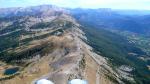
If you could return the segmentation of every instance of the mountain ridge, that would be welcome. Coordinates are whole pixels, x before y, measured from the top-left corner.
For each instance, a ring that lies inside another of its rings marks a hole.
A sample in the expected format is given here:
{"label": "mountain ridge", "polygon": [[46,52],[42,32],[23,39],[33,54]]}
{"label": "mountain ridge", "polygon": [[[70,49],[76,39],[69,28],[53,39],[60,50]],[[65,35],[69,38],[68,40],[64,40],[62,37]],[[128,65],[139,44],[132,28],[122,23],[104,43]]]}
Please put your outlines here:
{"label": "mountain ridge", "polygon": [[[97,83],[97,84],[101,82],[104,84],[111,83],[115,82],[118,83],[122,82],[120,78],[116,75],[118,74],[112,70],[108,65],[106,59],[101,56],[93,52],[91,47],[84,42],[83,40],[87,41],[86,40],[86,36],[85,38],[84,33],[80,28],[81,25],[76,22],[75,19],[66,13],[62,13],[56,14],[58,10],[51,10],[53,11],[49,14],[43,15],[43,13],[41,13],[40,17],[28,16],[20,17],[16,17],[15,21],[9,21],[4,20],[3,24],[1,24],[3,28],[1,31],[5,29],[5,26],[7,31],[3,33],[5,34],[5,35],[1,36],[2,40],[9,36],[14,36],[14,33],[18,32],[20,31],[13,32],[6,34],[5,33],[9,32],[8,29],[13,29],[9,31],[11,31],[16,27],[20,28],[20,30],[21,32],[16,36],[15,37],[18,42],[17,43],[13,48],[9,46],[4,48],[0,55],[0,59],[7,63],[14,64],[10,67],[6,65],[3,66],[10,68],[15,66],[13,65],[16,65],[20,68],[18,72],[8,76],[2,75],[3,78],[1,78],[1,83],[9,84],[30,84],[30,83],[35,84],[37,80],[44,78],[51,80],[56,83],[59,84],[65,84],[70,80],[76,78],[86,79],[89,83]],[[106,73],[107,75],[108,71],[114,79],[115,78],[113,81],[107,78],[108,77],[104,74]],[[10,27],[8,27],[9,23],[8,25],[3,25],[10,22],[14,22],[10,25]],[[15,27],[13,27],[14,23],[17,23]],[[12,37],[9,37],[10,41],[11,41]],[[22,79],[23,80],[25,81],[22,83]],[[23,25],[20,27],[18,25]],[[105,69],[102,68],[104,67]]]}
{"label": "mountain ridge", "polygon": [[[108,24],[105,26],[98,24],[106,20],[106,24],[110,20],[117,20],[118,23],[120,20],[128,18],[128,16],[122,16],[116,13],[109,10],[102,9],[96,10],[91,9],[83,10],[70,10],[62,8],[49,6],[45,6],[33,7],[29,12],[30,8],[21,12],[12,13],[11,17],[1,17],[0,24],[0,43],[1,47],[0,58],[3,66],[1,67],[3,71],[10,69],[14,67],[18,67],[19,71],[11,75],[6,75],[1,72],[0,76],[2,76],[0,83],[5,84],[21,84],[23,79],[25,84],[35,84],[37,80],[44,78],[51,80],[57,84],[66,84],[69,80],[77,78],[88,80],[89,84],[137,84],[147,84],[149,83],[147,74],[149,74],[145,66],[145,62],[141,61],[132,54],[145,55],[145,53],[138,48],[133,45],[129,44],[127,40],[120,36],[104,29],[108,27],[108,30],[112,25],[117,26],[113,23]],[[139,71],[143,69],[139,75],[137,70],[136,73],[137,68]],[[138,65],[138,62],[142,64]],[[142,67],[138,66],[142,65]],[[140,76],[144,73],[144,75]],[[130,61],[133,60],[133,62]]]}

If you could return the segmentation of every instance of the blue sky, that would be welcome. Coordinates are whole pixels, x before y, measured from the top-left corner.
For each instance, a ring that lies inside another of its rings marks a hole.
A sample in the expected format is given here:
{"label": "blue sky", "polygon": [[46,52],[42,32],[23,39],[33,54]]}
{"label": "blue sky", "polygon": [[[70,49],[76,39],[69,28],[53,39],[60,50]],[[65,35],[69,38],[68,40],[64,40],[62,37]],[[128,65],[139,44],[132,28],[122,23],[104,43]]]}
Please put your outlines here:
{"label": "blue sky", "polygon": [[140,9],[144,10],[142,9],[150,10],[150,0],[0,0],[0,8],[15,7],[22,7],[33,6],[45,4],[51,4],[63,7],[68,7],[75,8],[79,7],[84,8],[106,8],[121,9]]}

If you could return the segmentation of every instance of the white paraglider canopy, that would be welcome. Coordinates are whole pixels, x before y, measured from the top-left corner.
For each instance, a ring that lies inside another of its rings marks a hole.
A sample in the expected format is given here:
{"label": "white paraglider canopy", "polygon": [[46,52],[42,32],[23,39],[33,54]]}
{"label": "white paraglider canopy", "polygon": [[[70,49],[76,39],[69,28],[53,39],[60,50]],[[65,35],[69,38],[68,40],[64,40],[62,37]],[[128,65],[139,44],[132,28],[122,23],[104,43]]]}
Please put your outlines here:
{"label": "white paraglider canopy", "polygon": [[36,84],[54,84],[54,83],[46,79],[41,79],[37,81]]}
{"label": "white paraglider canopy", "polygon": [[70,81],[69,80],[69,84],[88,84],[87,81],[79,79],[74,79]]}

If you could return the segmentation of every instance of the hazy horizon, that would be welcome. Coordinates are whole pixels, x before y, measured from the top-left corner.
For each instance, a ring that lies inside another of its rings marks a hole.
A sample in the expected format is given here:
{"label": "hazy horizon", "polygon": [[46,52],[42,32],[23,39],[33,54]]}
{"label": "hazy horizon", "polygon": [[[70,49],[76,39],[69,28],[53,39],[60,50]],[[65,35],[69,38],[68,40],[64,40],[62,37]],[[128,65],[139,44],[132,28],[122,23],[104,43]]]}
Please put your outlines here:
{"label": "hazy horizon", "polygon": [[4,8],[17,7],[26,7],[31,6],[46,5],[44,4],[49,5],[55,5],[60,7],[73,8],[90,8],[94,9],[99,8],[104,8],[119,9],[123,9],[138,10],[150,10],[150,1],[148,0],[6,0],[8,1],[4,0],[0,0],[0,8]]}

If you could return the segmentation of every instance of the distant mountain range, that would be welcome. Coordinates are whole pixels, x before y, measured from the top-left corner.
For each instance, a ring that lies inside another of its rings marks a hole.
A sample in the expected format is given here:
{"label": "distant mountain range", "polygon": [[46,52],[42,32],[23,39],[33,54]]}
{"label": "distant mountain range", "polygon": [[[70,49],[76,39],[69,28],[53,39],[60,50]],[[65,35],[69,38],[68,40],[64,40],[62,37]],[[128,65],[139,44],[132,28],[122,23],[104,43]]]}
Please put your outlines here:
{"label": "distant mountain range", "polygon": [[[139,15],[137,10],[135,14],[128,14],[127,10],[123,11],[125,10],[118,11],[120,10],[103,9],[73,9],[72,12],[73,16],[77,19],[82,23],[87,23],[99,28],[109,29],[113,29],[129,31],[141,34],[144,34],[149,35],[150,33],[150,28],[149,23],[150,25],[149,21],[150,15],[140,14]],[[124,14],[122,13],[126,12],[126,14]],[[134,13],[134,11],[132,11],[132,13]],[[142,10],[141,12],[143,13]],[[131,13],[131,11],[129,12]]]}
{"label": "distant mountain range", "polygon": [[9,17],[18,16],[22,16],[29,15],[27,16],[32,15],[42,15],[40,16],[44,15],[47,16],[44,14],[53,14],[53,11],[61,11],[59,10],[63,11],[65,9],[52,5],[43,5],[39,6],[36,6],[24,8],[20,7],[12,8],[4,8],[0,9],[0,17]]}
{"label": "distant mountain range", "polygon": [[121,10],[117,9],[119,10],[113,10],[116,12],[123,15],[137,15],[141,16],[146,15],[150,15],[150,10],[129,10],[125,9],[123,10],[119,9]]}
{"label": "distant mountain range", "polygon": [[[104,28],[111,29],[116,29],[129,31],[142,34],[146,34],[149,35],[150,33],[149,21],[150,15],[150,11],[148,10],[114,10],[109,8],[91,9],[83,9],[79,8],[73,9],[66,9],[60,8],[56,6],[50,5],[40,5],[42,6],[38,6],[23,8],[8,8],[0,9],[0,17],[7,17],[16,16],[33,15],[41,15],[41,16],[53,14],[52,11],[56,10],[57,11],[67,11],[71,13],[75,18],[82,22],[85,22],[90,23],[98,27],[100,26]],[[59,14],[58,12],[57,14]]]}

